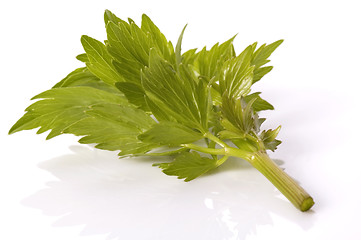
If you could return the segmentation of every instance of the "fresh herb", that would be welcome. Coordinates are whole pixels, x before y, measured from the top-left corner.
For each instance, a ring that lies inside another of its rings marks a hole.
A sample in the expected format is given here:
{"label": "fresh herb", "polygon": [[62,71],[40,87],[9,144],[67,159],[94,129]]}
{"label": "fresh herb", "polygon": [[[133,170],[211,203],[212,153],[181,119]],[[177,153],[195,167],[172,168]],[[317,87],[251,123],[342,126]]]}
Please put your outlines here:
{"label": "fresh herb", "polygon": [[107,40],[103,43],[87,36],[82,36],[81,40],[85,53],[78,55],[77,59],[85,63],[85,67],[76,69],[58,83],[53,88],[34,97],[37,101],[28,107],[23,117],[14,124],[9,133],[38,128],[37,134],[49,131],[48,139],[67,132],[82,137],[78,142],[86,144],[95,143],[97,148],[106,150],[119,151],[119,156],[169,156],[172,161],[153,165],[160,167],[165,174],[177,176],[189,181],[220,166],[230,157],[238,157],[247,161],[265,176],[302,212],[310,209],[314,203],[310,195],[273,162],[267,154],[266,150],[274,151],[281,142],[276,139],[280,126],[273,130],[259,130],[265,119],[258,116],[258,112],[273,109],[272,105],[260,97],[260,92],[250,93],[252,85],[273,69],[271,66],[264,66],[272,52],[281,44],[282,40],[258,47],[256,42],[237,55],[234,49],[233,42],[234,37],[221,44],[216,44],[208,50],[204,48],[199,51],[192,49],[182,53],[181,48],[184,28],[175,47],[164,36],[148,16],[143,15],[141,26],[137,26],[133,20],[123,21],[107,10],[104,15],[107,35]]}

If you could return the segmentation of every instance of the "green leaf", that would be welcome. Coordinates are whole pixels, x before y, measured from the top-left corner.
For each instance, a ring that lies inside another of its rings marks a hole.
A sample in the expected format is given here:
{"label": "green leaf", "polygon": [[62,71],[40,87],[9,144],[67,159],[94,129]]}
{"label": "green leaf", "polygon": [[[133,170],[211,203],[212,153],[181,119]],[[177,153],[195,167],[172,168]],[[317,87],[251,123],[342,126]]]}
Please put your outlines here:
{"label": "green leaf", "polygon": [[183,125],[175,122],[164,122],[164,121],[154,125],[147,131],[137,137],[142,141],[152,143],[157,143],[162,145],[177,146],[181,144],[192,143],[203,138],[202,134]]}
{"label": "green leaf", "polygon": [[253,104],[252,106],[253,110],[257,112],[265,110],[274,110],[273,104],[272,106],[269,102],[268,102],[260,97],[261,92],[255,92],[255,93],[247,95],[248,96],[244,97],[245,102],[247,102],[247,103],[254,99],[255,99]]}
{"label": "green leaf", "polygon": [[260,135],[260,137],[264,144],[266,148],[272,151],[274,151],[276,150],[278,145],[281,144],[281,141],[276,139],[277,136],[281,128],[281,126],[280,126],[273,130],[270,129],[266,131],[264,129]]}
{"label": "green leaf", "polygon": [[244,137],[244,133],[238,133],[234,131],[224,130],[223,130],[219,132],[218,135],[220,138],[221,139],[236,139]]}
{"label": "green leaf", "polygon": [[268,149],[272,151],[275,151],[277,149],[278,145],[279,145],[283,142],[281,141],[276,139],[270,142],[265,142],[264,144],[267,150]]}
{"label": "green leaf", "polygon": [[68,87],[64,88],[55,88],[42,93],[34,97],[34,99],[41,99],[30,106],[26,109],[27,113],[11,128],[10,133],[40,127],[37,133],[42,133],[46,131],[51,130],[47,138],[48,139],[64,133],[70,133],[76,135],[85,136],[78,141],[85,144],[96,143],[97,148],[108,150],[120,150],[119,155],[134,155],[144,153],[154,148],[159,147],[159,144],[151,143],[144,143],[138,139],[138,135],[150,129],[156,122],[147,114],[143,111],[127,103],[126,99],[118,95],[104,91],[89,87]]}
{"label": "green leaf", "polygon": [[[231,131],[236,131],[232,128],[238,129],[238,132],[242,133],[247,134],[252,131],[258,132],[258,115],[255,114],[252,108],[252,106],[256,100],[256,97],[247,103],[245,103],[244,99],[234,100],[236,99],[229,98],[227,93],[224,93],[222,100],[222,109],[221,107],[223,119],[221,123],[225,129]],[[233,127],[230,127],[229,122]]]}
{"label": "green leaf", "polygon": [[141,28],[146,35],[147,33],[151,45],[154,46],[158,49],[159,53],[164,59],[168,61],[172,64],[174,65],[175,63],[174,49],[172,43],[167,41],[167,40],[164,35],[163,35],[159,29],[146,14],[142,14],[142,21]]}
{"label": "green leaf", "polygon": [[253,83],[257,82],[258,81],[265,75],[270,72],[273,68],[272,66],[265,66],[267,67],[258,68],[254,70]]}
{"label": "green leaf", "polygon": [[105,82],[109,84],[114,85],[115,82],[124,81],[123,77],[118,73],[112,63],[113,59],[109,54],[106,49],[105,45],[98,41],[90,37],[83,35],[81,38],[81,42],[83,46],[89,60],[87,64],[88,69],[95,75]]}
{"label": "green leaf", "polygon": [[167,109],[162,109],[163,103],[157,100],[157,98],[154,98],[154,101],[152,100],[147,96],[146,95],[145,100],[146,102],[148,107],[155,118],[159,121],[169,121],[176,122],[176,119],[172,116],[172,112],[168,112],[170,111]]}
{"label": "green leaf", "polygon": [[[210,108],[209,87],[200,82],[197,84],[193,79],[185,78],[181,78],[171,64],[159,56],[155,50],[151,50],[150,57],[150,66],[144,70],[142,78],[143,87],[147,96],[152,104],[148,106],[153,111],[157,112],[156,116],[162,117],[167,116],[166,120],[173,119],[192,128],[195,128],[202,131],[207,129],[208,120],[208,116]],[[164,120],[163,118],[159,119],[157,120]]]}
{"label": "green leaf", "polygon": [[242,97],[247,95],[250,91],[253,80],[253,73],[254,67],[250,65],[252,54],[252,46],[248,46],[239,56],[228,60],[222,67],[221,73],[219,78],[220,88],[220,93],[222,94],[226,92],[228,93],[228,97],[231,98],[238,99]]}
{"label": "green leaf", "polygon": [[182,41],[185,29],[186,29],[187,25],[186,24],[182,31],[178,39],[175,51],[176,63],[177,67],[182,61],[182,57],[181,50]]}
{"label": "green leaf", "polygon": [[86,53],[82,53],[84,54],[80,54],[76,56],[76,59],[80,61],[85,63],[89,62],[89,59]]}
{"label": "green leaf", "polygon": [[233,45],[233,41],[236,36],[232,37],[232,38],[220,45],[219,43],[215,44],[210,50],[206,50],[205,46],[198,54],[197,52],[197,57],[194,62],[195,71],[197,71],[200,76],[206,79],[210,80],[220,74],[223,64],[228,60],[235,56]]}
{"label": "green leaf", "polygon": [[246,138],[234,138],[236,139],[232,139],[232,142],[240,149],[247,152],[255,152],[259,151],[259,149],[256,142],[250,139]]}
{"label": "green leaf", "polygon": [[[140,82],[140,69],[141,69],[148,65],[149,51],[150,47],[145,34],[141,31],[137,25],[133,23],[130,26],[127,22],[123,22],[116,24],[112,22],[109,22],[106,28],[107,30],[108,44],[107,48],[109,52],[116,60],[121,67],[119,69],[123,69],[131,73],[133,72],[137,74],[135,81]],[[123,75],[128,76],[125,71]],[[132,78],[127,80],[132,80]],[[129,32],[127,28],[129,28]]]}
{"label": "green leaf", "polygon": [[213,169],[217,167],[217,160],[205,157],[201,157],[197,152],[183,152],[175,158],[173,162],[161,164],[158,166],[162,168],[164,173],[168,175],[176,176],[180,179],[184,178],[186,182],[190,181]]}
{"label": "green leaf", "polygon": [[140,72],[147,66],[149,66],[149,55],[150,49],[156,49],[159,55],[163,58],[172,63],[175,61],[173,47],[169,48],[167,41],[154,24],[147,16],[143,16],[142,27],[140,28],[131,20],[129,24],[124,21],[117,20],[117,22],[112,21],[108,22],[107,27],[108,44],[107,48],[109,52],[115,59],[114,65],[117,71],[123,76],[126,81],[141,85],[140,84]]}
{"label": "green leaf", "polygon": [[118,104],[111,104],[110,103],[94,105],[87,113],[88,117],[84,118],[68,127],[65,132],[80,136],[84,136],[78,141],[84,144],[97,143],[96,147],[101,149],[110,150],[120,150],[119,156],[135,155],[139,155],[159,146],[159,144],[153,143],[146,143],[139,140],[137,136],[143,132],[151,128],[155,121],[143,111],[130,106],[122,106]]}
{"label": "green leaf", "polygon": [[244,138],[246,133],[245,134],[244,130],[239,128],[234,125],[230,121],[226,119],[222,119],[221,121],[221,125],[223,126],[225,130],[220,131],[218,134],[221,139],[229,139],[240,138]]}
{"label": "green leaf", "polygon": [[[82,82],[83,79],[93,79],[94,81],[97,79],[98,79],[95,75],[91,74],[86,67],[81,67],[83,68],[78,68],[73,71],[70,73],[64,78],[59,82],[53,86],[53,88],[66,87],[67,87],[74,84],[74,82],[76,86],[78,86],[77,81],[78,83],[78,79],[82,79],[80,81]],[[81,77],[78,78],[78,75],[79,76]]]}
{"label": "green leaf", "polygon": [[193,67],[193,66],[195,59],[199,56],[196,53],[197,49],[195,48],[196,49],[191,49],[183,53],[181,57],[182,58],[182,62],[185,66],[189,66],[189,65]]}
{"label": "green leaf", "polygon": [[53,88],[60,88],[69,87],[86,86],[91,87],[102,90],[110,92],[116,94],[121,94],[117,88],[104,82],[97,77],[93,74],[85,67],[83,68],[79,68],[75,70],[69,74],[62,80],[60,82],[53,86]]}
{"label": "green leaf", "polygon": [[277,136],[281,128],[281,126],[277,127],[276,129],[272,130],[271,129],[266,131],[264,131],[261,133],[261,137],[263,141],[273,141]]}
{"label": "green leaf", "polygon": [[268,59],[268,58],[276,49],[283,41],[284,40],[279,40],[275,42],[268,45],[265,44],[263,45],[254,53],[252,61],[252,65],[255,65],[257,69],[258,68],[263,65],[270,61]]}
{"label": "green leaf", "polygon": [[110,11],[109,10],[105,10],[104,17],[104,21],[106,26],[109,22],[112,22],[116,24],[120,23],[121,22],[125,22],[119,18],[114,14]]}
{"label": "green leaf", "polygon": [[145,93],[142,87],[136,84],[129,82],[118,82],[115,84],[118,89],[125,95],[129,102],[142,109],[149,112],[149,108],[147,103],[145,99]]}
{"label": "green leaf", "polygon": [[28,106],[23,117],[19,119],[9,131],[10,134],[19,131],[32,129],[40,127],[37,133],[42,133],[46,131],[51,130],[47,138],[48,139],[52,138],[65,132],[67,128],[84,118],[88,117],[87,112],[93,107],[98,104],[102,104],[107,103],[111,104],[128,105],[127,101],[124,97],[101,90],[90,87],[77,87],[55,88],[44,92],[34,97],[33,99],[42,99]]}
{"label": "green leaf", "polygon": [[[261,68],[261,65],[262,66],[269,62],[268,58],[276,49],[283,41],[284,40],[280,40],[268,45],[264,44],[254,52],[252,57],[251,64],[255,66],[254,73],[255,78],[254,76],[253,82],[257,82],[258,81],[266,74],[272,70],[272,67],[265,67]],[[256,43],[255,42],[254,47],[255,48],[256,47]]]}

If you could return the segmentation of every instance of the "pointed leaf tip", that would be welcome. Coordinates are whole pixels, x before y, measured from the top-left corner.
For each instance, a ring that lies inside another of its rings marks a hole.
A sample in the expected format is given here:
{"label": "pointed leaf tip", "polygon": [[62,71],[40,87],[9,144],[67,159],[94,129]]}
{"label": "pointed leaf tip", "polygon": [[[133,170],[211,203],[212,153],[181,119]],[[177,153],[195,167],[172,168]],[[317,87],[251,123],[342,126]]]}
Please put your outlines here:
{"label": "pointed leaf tip", "polygon": [[178,39],[175,51],[177,65],[179,65],[180,64],[182,60],[181,51],[181,47],[184,33],[187,26],[187,24],[186,24],[183,29]]}

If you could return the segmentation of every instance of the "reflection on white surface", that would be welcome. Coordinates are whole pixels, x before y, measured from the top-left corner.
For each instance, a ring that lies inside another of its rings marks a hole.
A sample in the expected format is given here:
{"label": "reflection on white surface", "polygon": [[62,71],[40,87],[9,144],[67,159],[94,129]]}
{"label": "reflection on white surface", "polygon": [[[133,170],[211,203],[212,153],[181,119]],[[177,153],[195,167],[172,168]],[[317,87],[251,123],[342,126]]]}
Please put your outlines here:
{"label": "reflection on white surface", "polygon": [[60,180],[47,183],[47,187],[26,198],[21,202],[26,206],[42,210],[44,214],[59,217],[53,226],[65,226],[84,225],[81,235],[106,235],[108,239],[245,239],[249,235],[257,234],[257,229],[261,226],[273,226],[273,220],[272,215],[280,216],[306,230],[312,227],[314,215],[311,211],[307,214],[298,212],[289,202],[284,200],[270,183],[254,169],[242,161],[238,160],[231,160],[212,173],[187,183],[173,177],[166,176],[160,169],[150,166],[156,161],[161,161],[165,159],[138,158],[118,159],[116,153],[98,150],[83,146],[72,146],[73,154],[59,157],[41,163],[39,167],[55,175]]}

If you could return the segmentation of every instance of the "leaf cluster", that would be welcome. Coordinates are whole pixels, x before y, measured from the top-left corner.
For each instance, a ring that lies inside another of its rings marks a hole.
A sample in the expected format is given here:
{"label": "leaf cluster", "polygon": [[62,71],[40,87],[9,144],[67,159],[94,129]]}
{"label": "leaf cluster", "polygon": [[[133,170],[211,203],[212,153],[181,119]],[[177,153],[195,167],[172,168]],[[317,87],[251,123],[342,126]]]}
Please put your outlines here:
{"label": "leaf cluster", "polygon": [[251,93],[251,86],[272,70],[272,66],[265,66],[271,53],[281,44],[281,40],[268,45],[264,44],[257,48],[257,43],[253,43],[237,56],[233,43],[235,36],[223,43],[212,46],[209,50],[205,47],[200,50],[192,49],[182,53],[181,45],[185,28],[183,29],[175,47],[161,32],[148,16],[144,14],[140,27],[132,19],[122,20],[106,9],[104,16],[107,40],[102,42],[85,35],[80,38],[85,51],[76,58],[86,66],[76,69],[49,90],[34,97],[35,102],[28,107],[24,115],[14,124],[9,133],[38,128],[38,133],[49,131],[47,139],[66,133],[82,136],[78,142],[87,144],[95,143],[97,148],[118,151],[120,156],[159,155],[170,155],[171,162],[159,164],[165,174],[177,176],[189,181],[218,166],[226,160],[217,154],[217,145],[223,146],[232,143],[245,152],[273,150],[281,143],[276,138],[280,128],[260,132],[260,128],[264,119],[258,117],[258,112],[273,109],[272,105],[260,97],[260,92]]}

